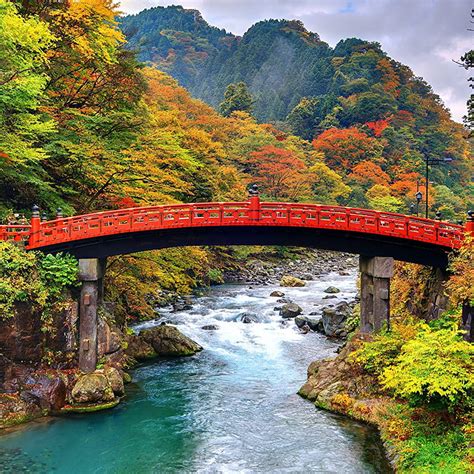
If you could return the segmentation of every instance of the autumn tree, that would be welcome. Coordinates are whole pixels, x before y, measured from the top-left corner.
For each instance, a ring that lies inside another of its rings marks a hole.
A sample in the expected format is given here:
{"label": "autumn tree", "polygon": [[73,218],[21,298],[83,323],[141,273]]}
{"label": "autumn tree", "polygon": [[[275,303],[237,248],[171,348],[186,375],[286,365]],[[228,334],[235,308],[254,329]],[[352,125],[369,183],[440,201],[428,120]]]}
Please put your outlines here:
{"label": "autumn tree", "polygon": [[348,177],[349,181],[353,181],[366,187],[372,186],[376,184],[387,186],[390,180],[390,178],[388,174],[384,172],[380,166],[370,161],[362,161],[354,166],[351,173]]}
{"label": "autumn tree", "polygon": [[46,86],[48,78],[45,73],[48,60],[48,50],[54,43],[54,37],[48,28],[46,24],[34,17],[24,18],[18,13],[14,4],[4,0],[0,0],[0,49],[1,53],[0,66],[0,158],[6,165],[22,163],[43,159],[45,155],[44,150],[41,146],[41,141],[54,130],[54,124],[47,115],[38,111],[40,100]]}
{"label": "autumn tree", "polygon": [[383,144],[354,127],[346,129],[329,129],[321,134],[313,140],[313,145],[316,150],[323,153],[326,164],[337,171],[345,173],[351,168],[362,161],[370,160],[376,163],[382,163],[382,158]]}
{"label": "autumn tree", "polygon": [[251,152],[251,157],[249,162],[253,181],[260,185],[264,194],[273,199],[277,198],[292,199],[297,200],[308,196],[309,192],[309,186],[307,174],[307,169],[304,162],[295,156],[293,152],[271,145],[262,147],[259,151]]}
{"label": "autumn tree", "polygon": [[345,199],[350,195],[351,189],[349,186],[344,183],[342,177],[323,163],[317,163],[309,168],[309,181],[313,195],[313,197],[319,204],[342,204]]}

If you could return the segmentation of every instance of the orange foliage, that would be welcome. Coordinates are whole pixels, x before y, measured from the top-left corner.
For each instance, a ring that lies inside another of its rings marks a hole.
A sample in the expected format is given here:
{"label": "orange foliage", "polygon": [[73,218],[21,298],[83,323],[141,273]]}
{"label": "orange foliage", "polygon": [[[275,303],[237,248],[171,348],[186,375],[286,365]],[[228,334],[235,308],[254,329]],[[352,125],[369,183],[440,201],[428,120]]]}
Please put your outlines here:
{"label": "orange foliage", "polygon": [[376,121],[371,122],[367,122],[365,125],[372,131],[375,137],[380,137],[384,130],[390,125],[391,119],[392,118],[386,118],[388,119],[383,119]]}
{"label": "orange foliage", "polygon": [[296,156],[294,152],[273,146],[274,145],[268,145],[263,147],[258,151],[251,153],[249,163],[252,169],[252,173],[255,178],[254,181],[262,186],[263,193],[273,198],[286,198],[293,199],[309,193],[309,185],[306,172],[306,166],[303,161]]}
{"label": "orange foliage", "polygon": [[372,186],[376,184],[387,186],[390,180],[389,175],[382,170],[380,166],[370,161],[362,161],[353,167],[352,172],[349,176],[349,179],[355,181],[360,184],[366,186]]}
{"label": "orange foliage", "polygon": [[391,62],[388,58],[382,58],[378,63],[377,68],[382,74],[382,79],[381,79],[383,87],[386,92],[395,96],[396,98],[399,94],[398,88],[400,84],[398,76]]}
{"label": "orange foliage", "polygon": [[395,196],[404,197],[408,197],[414,199],[415,195],[417,191],[417,181],[419,180],[422,186],[424,182],[422,177],[418,173],[414,172],[406,172],[398,174],[396,179],[391,186],[391,191]]}
{"label": "orange foliage", "polygon": [[325,131],[313,140],[313,145],[316,150],[324,153],[326,164],[332,168],[337,170],[344,171],[360,162],[365,160],[382,161],[381,157],[383,146],[378,140],[369,136],[355,127],[344,129],[331,128]]}

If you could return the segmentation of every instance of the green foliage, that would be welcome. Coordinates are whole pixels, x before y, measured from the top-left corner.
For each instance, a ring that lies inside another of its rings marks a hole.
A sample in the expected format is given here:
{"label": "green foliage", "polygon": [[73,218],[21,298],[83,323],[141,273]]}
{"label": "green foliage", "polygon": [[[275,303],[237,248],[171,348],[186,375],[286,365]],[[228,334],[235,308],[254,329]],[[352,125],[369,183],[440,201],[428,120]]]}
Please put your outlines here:
{"label": "green foliage", "polygon": [[78,262],[74,257],[68,254],[62,254],[60,253],[56,255],[48,254],[40,260],[40,266],[39,270],[42,281],[46,284],[51,295],[58,296],[65,287],[70,287],[78,285]]}
{"label": "green foliage", "polygon": [[220,284],[224,283],[223,275],[221,269],[212,268],[208,270],[207,275],[207,280],[208,278],[210,284]]}
{"label": "green foliage", "polygon": [[64,289],[72,287],[76,284],[77,268],[77,262],[73,257],[60,255],[54,256],[31,252],[26,252],[16,245],[8,242],[0,242],[0,317],[5,319],[14,316],[16,303],[25,303],[31,305],[33,310],[47,312],[56,302],[60,300]]}
{"label": "green foliage", "polygon": [[395,323],[390,331],[385,330],[378,334],[374,335],[371,341],[365,343],[355,351],[351,353],[350,359],[360,364],[369,372],[380,376],[386,368],[394,364],[396,359],[399,355],[404,344],[415,336],[419,324],[410,321],[407,323]]}
{"label": "green foliage", "polygon": [[351,354],[351,360],[361,364],[367,371],[376,374],[382,386],[393,391],[396,396],[406,399],[415,404],[440,403],[447,407],[468,406],[474,384],[474,346],[463,339],[452,314],[447,314],[440,320],[433,322],[432,326],[425,323],[409,321],[402,324],[394,324],[394,329],[374,336],[372,341],[365,343]]}
{"label": "green foliage", "polygon": [[465,400],[472,392],[474,385],[474,346],[462,339],[462,335],[455,325],[446,329],[434,330],[427,325],[423,325],[417,335],[403,346],[400,355],[395,359],[394,364],[383,371],[381,381],[385,387],[393,390],[396,395],[414,402],[422,402],[427,403],[440,400],[448,406],[454,406]]}
{"label": "green foliage", "polygon": [[237,111],[246,112],[250,114],[252,113],[254,101],[245,83],[243,81],[235,84],[229,84],[226,89],[223,102],[220,105],[220,110],[223,115],[227,117],[231,115],[232,113]]}
{"label": "green foliage", "polygon": [[15,4],[4,0],[0,0],[0,50],[2,54],[0,64],[0,162],[4,166],[9,166],[13,163],[17,165],[30,161],[41,160],[44,156],[44,152],[39,145],[40,140],[44,138],[54,130],[54,124],[47,116],[38,113],[39,100],[46,86],[48,78],[43,71],[47,60],[47,49],[53,45],[54,37],[45,24],[34,17],[24,18],[18,14]]}

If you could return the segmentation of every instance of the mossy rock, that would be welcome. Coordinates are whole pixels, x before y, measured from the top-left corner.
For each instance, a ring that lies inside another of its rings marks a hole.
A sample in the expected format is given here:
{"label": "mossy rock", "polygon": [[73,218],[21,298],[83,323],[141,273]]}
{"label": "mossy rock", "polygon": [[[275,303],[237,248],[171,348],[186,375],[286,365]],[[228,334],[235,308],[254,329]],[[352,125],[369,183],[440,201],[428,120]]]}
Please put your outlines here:
{"label": "mossy rock", "polygon": [[152,346],[157,355],[171,357],[188,356],[193,355],[203,349],[200,345],[183,334],[174,326],[163,325],[141,331],[139,337]]}
{"label": "mossy rock", "polygon": [[113,408],[120,403],[120,398],[117,397],[112,401],[101,403],[94,404],[74,405],[67,405],[63,407],[60,411],[60,413],[90,413],[108,409]]}
{"label": "mossy rock", "polygon": [[284,275],[281,279],[280,282],[280,286],[285,287],[304,287],[306,284],[306,282],[296,277],[288,275]]}

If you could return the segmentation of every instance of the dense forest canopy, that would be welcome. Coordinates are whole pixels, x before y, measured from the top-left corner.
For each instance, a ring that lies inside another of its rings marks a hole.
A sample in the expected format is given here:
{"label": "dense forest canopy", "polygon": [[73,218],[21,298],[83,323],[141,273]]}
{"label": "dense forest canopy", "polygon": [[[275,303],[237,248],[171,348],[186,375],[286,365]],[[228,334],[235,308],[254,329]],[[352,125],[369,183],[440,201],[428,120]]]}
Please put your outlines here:
{"label": "dense forest canopy", "polygon": [[[136,51],[138,58],[172,75],[194,95],[214,106],[230,106],[226,97],[232,94],[230,89],[244,84],[253,96],[252,113],[261,122],[269,121],[279,128],[313,142],[315,150],[324,156],[324,163],[341,175],[352,189],[344,202],[360,206],[379,205],[387,210],[406,211],[422,179],[425,159],[453,159],[451,166],[433,169],[433,202],[439,196],[433,211],[439,209],[449,218],[459,217],[474,197],[470,179],[472,167],[463,127],[453,121],[440,99],[422,78],[415,77],[410,68],[388,57],[379,44],[355,38],[342,40],[333,48],[322,41],[317,34],[307,31],[301,22],[285,20],[261,21],[250,28],[241,38],[210,26],[197,11],[173,6],[151,8],[138,14],[121,18],[120,25],[128,41],[128,47]],[[367,195],[368,187],[375,184],[384,185],[384,191],[372,191],[372,197]],[[376,183],[374,174],[380,177],[383,172],[386,181]],[[347,173],[348,169],[356,165],[356,173]],[[358,177],[362,168],[367,177]]]}

